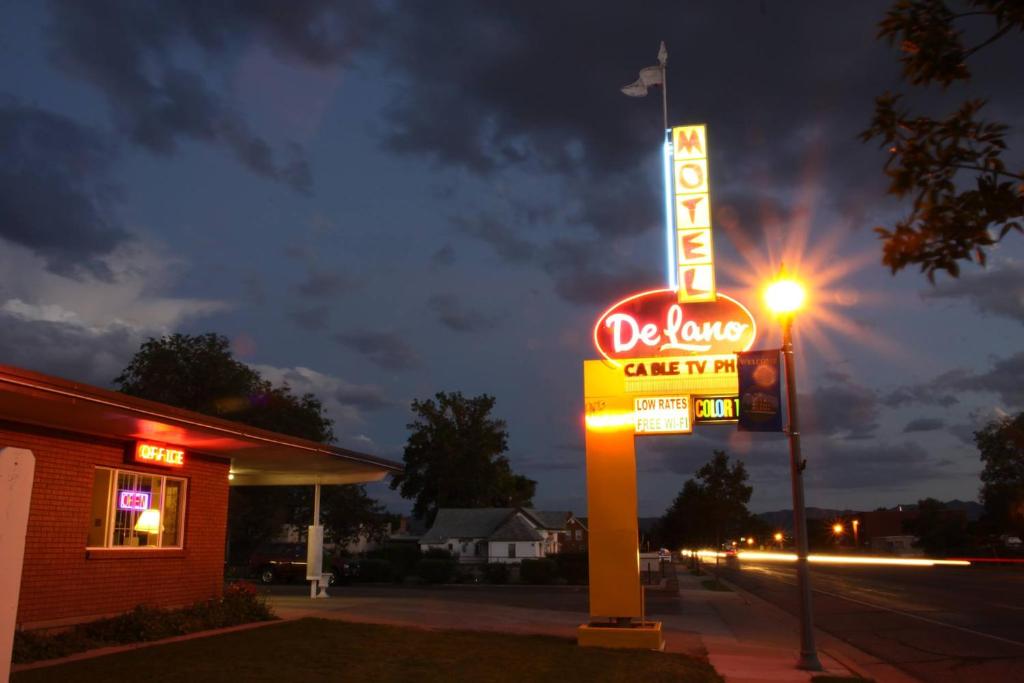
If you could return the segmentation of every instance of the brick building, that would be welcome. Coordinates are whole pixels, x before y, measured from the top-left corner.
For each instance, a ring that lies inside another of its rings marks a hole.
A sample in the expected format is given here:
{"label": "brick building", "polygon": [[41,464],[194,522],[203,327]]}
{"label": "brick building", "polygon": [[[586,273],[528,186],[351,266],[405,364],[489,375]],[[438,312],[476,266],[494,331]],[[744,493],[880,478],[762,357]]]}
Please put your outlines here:
{"label": "brick building", "polygon": [[34,453],[35,463],[16,623],[26,629],[54,627],[124,612],[138,605],[177,606],[220,595],[223,581],[229,485],[343,484],[377,480],[402,468],[399,464],[362,454],[199,414],[99,388],[0,365],[0,448],[24,448]]}

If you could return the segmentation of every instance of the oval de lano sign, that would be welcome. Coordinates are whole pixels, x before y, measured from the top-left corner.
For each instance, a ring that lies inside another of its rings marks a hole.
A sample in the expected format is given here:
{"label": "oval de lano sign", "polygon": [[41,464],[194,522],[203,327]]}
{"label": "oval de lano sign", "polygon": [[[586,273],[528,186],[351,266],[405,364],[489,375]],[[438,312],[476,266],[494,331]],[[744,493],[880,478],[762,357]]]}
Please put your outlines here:
{"label": "oval de lano sign", "polygon": [[594,341],[599,352],[608,360],[652,357],[727,354],[748,350],[753,344],[756,336],[756,324],[750,312],[736,300],[719,292],[716,301],[680,304],[675,289],[658,289],[636,294],[613,305],[598,320],[594,330]]}

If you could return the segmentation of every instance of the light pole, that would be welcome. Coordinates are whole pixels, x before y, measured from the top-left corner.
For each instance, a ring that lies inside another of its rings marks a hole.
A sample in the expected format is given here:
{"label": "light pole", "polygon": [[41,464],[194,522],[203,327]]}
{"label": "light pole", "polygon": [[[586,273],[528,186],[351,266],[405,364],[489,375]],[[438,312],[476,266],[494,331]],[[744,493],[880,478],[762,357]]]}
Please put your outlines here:
{"label": "light pole", "polygon": [[814,636],[811,594],[808,559],[808,545],[802,473],[805,465],[801,455],[795,372],[793,358],[792,323],[795,312],[801,308],[804,302],[805,295],[802,285],[792,280],[780,279],[768,287],[765,293],[768,307],[782,318],[783,343],[782,348],[784,363],[789,421],[788,429],[790,449],[790,461],[794,522],[794,537],[797,554],[796,568],[800,607],[801,637],[801,648],[797,667],[804,670],[819,671],[823,669],[817,654]]}

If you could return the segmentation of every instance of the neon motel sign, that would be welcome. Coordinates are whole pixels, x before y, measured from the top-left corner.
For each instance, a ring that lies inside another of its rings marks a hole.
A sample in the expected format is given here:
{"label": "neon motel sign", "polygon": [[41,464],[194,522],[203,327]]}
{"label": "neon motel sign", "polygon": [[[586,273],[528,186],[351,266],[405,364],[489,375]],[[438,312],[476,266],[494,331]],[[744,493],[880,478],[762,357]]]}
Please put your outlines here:
{"label": "neon motel sign", "polygon": [[613,413],[589,399],[585,423],[589,429],[613,429],[632,426],[637,434],[691,433],[694,424],[735,422],[740,408],[732,395],[738,382],[736,353],[751,350],[758,332],[753,314],[741,303],[717,290],[714,265],[706,125],[677,126],[666,132],[664,151],[666,240],[669,287],[632,294],[611,306],[599,317],[593,329],[593,341],[606,366],[624,379],[621,391],[632,400],[632,412],[624,406]]}
{"label": "neon motel sign", "polygon": [[185,451],[160,444],[140,441],[136,443],[133,455],[133,460],[138,463],[176,467],[182,467],[185,463]]}

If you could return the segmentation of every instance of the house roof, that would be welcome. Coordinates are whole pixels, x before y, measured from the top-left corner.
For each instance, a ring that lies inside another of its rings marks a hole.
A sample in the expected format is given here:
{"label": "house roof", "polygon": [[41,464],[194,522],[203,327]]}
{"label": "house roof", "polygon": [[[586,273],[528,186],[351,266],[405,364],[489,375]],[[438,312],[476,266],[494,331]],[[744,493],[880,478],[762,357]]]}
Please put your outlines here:
{"label": "house roof", "polygon": [[521,514],[514,514],[487,539],[490,541],[510,542],[519,541],[540,541],[544,539],[544,535],[539,531]]}
{"label": "house roof", "polygon": [[569,511],[544,511],[527,508],[522,510],[537,522],[540,528],[547,530],[565,530],[567,521],[571,514]]}
{"label": "house roof", "polygon": [[230,461],[231,485],[343,484],[380,480],[389,473],[402,471],[402,464],[374,456],[213,417],[85,384],[0,364],[0,419],[8,421],[126,441],[149,440],[177,445],[196,452]]}
{"label": "house roof", "polygon": [[445,542],[451,538],[488,538],[515,512],[515,508],[443,508],[438,511],[433,524],[419,541],[424,544],[436,544]]}

